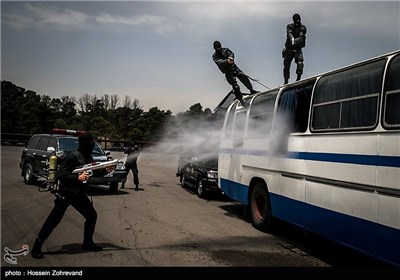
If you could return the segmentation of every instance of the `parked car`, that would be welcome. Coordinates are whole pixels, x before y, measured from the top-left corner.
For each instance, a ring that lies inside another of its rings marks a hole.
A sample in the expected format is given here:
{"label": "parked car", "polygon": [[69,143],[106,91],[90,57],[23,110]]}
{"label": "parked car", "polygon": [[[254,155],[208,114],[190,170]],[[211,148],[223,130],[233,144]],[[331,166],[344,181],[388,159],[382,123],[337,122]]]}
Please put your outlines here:
{"label": "parked car", "polygon": [[124,149],[123,145],[122,145],[119,143],[114,143],[110,149],[112,151],[124,151]]}
{"label": "parked car", "polygon": [[203,198],[205,197],[207,193],[214,192],[222,193],[218,185],[218,159],[213,157],[214,158],[203,158],[199,157],[196,153],[185,153],[181,155],[179,161],[176,176],[180,178],[180,182],[182,187],[188,187],[195,188],[197,192],[198,197]]}
{"label": "parked car", "polygon": [[[60,159],[66,152],[75,151],[79,147],[78,138],[79,134],[84,133],[81,131],[55,129],[52,134],[36,134],[32,136],[22,153],[20,162],[21,176],[23,177],[26,184],[34,184],[39,178],[47,179],[48,175],[48,171],[49,157],[55,154]],[[94,175],[88,180],[88,184],[97,185],[108,185],[111,192],[116,192],[118,189],[118,183],[125,181],[128,174],[123,161],[118,161],[115,171],[104,176],[98,177]],[[92,156],[95,162],[104,162],[114,159],[110,156],[110,152],[103,150],[100,144],[96,140]]]}

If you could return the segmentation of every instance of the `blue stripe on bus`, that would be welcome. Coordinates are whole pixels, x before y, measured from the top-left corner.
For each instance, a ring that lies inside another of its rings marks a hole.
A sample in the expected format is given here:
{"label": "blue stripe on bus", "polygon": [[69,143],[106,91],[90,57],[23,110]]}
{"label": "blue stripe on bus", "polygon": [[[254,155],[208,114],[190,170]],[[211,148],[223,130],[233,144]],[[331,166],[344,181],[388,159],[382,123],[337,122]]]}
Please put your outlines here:
{"label": "blue stripe on bus", "polygon": [[[363,219],[316,206],[288,198],[283,196],[270,193],[271,200],[280,201],[271,203],[273,205],[280,205],[272,208],[273,215],[278,218],[295,224],[320,235],[367,254],[400,266],[400,254],[398,250],[400,247],[400,230]],[[299,224],[300,209],[303,216],[303,224]]]}
{"label": "blue stripe on bus", "polygon": [[297,159],[329,162],[342,163],[364,165],[377,166],[396,167],[400,167],[400,157],[398,156],[367,155],[347,154],[326,153],[306,152],[288,152],[285,154],[274,154],[268,151],[264,150],[236,149],[220,149],[220,153],[231,154],[251,155],[255,156],[276,157],[284,157],[293,159]]}
{"label": "blue stripe on bus", "polygon": [[[391,263],[400,266],[400,254],[397,248],[400,248],[400,230],[359,218],[330,210],[312,205],[276,194],[270,192],[270,197],[273,216],[286,221],[330,239],[364,253]],[[221,178],[221,188],[227,196],[244,204],[248,205],[248,187],[242,184]]]}

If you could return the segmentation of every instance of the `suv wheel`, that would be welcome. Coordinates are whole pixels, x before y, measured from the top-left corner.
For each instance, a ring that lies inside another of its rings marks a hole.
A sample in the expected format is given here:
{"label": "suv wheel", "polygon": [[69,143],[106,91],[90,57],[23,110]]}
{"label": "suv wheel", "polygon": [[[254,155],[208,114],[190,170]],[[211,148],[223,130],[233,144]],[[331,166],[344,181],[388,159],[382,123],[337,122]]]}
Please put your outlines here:
{"label": "suv wheel", "polygon": [[197,189],[197,193],[199,198],[203,198],[204,196],[204,188],[201,178],[198,180]]}
{"label": "suv wheel", "polygon": [[27,184],[34,184],[37,180],[37,179],[33,174],[33,168],[31,164],[29,163],[28,162],[25,166],[24,171],[24,182]]}

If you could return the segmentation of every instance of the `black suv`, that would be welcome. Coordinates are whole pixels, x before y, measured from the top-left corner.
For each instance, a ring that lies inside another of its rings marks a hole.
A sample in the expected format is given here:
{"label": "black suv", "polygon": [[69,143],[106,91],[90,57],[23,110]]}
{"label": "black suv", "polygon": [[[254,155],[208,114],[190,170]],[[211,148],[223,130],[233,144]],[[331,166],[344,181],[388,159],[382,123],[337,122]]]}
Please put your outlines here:
{"label": "black suv", "polygon": [[[47,179],[48,175],[49,161],[49,157],[54,154],[60,159],[65,152],[74,151],[79,147],[77,132],[72,130],[63,130],[59,129],[56,134],[36,134],[32,136],[22,153],[20,162],[21,176],[23,177],[26,184],[33,184],[40,178]],[[123,161],[119,161],[114,172],[108,174],[102,177],[91,176],[87,183],[94,185],[108,185],[111,192],[116,192],[118,189],[118,183],[125,181],[128,174]],[[101,162],[112,160],[112,158],[109,151],[104,151],[98,142],[96,141],[92,156],[94,161]]]}
{"label": "black suv", "polygon": [[218,159],[214,157],[210,158],[201,158],[198,154],[194,153],[185,153],[180,156],[178,165],[178,169],[176,175],[178,177],[180,177],[180,182],[183,187],[189,187],[196,188],[198,197],[203,198],[207,192],[215,192],[222,193],[218,185]]}

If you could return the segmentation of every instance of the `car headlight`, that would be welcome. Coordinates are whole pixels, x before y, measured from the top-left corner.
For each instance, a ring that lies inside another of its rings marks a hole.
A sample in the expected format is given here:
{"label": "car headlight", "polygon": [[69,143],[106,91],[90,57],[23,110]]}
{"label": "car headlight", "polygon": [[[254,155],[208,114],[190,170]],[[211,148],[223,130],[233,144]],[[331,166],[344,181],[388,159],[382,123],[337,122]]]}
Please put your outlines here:
{"label": "car headlight", "polygon": [[125,170],[126,169],[124,161],[118,161],[118,162],[116,166],[116,170]]}
{"label": "car headlight", "polygon": [[210,179],[217,179],[218,177],[218,172],[213,170],[209,170],[208,172],[207,170],[207,177]]}

